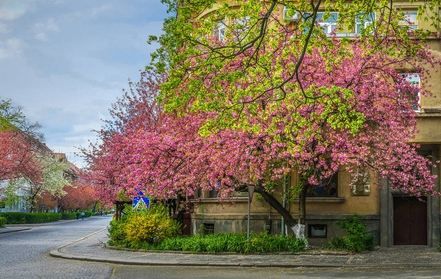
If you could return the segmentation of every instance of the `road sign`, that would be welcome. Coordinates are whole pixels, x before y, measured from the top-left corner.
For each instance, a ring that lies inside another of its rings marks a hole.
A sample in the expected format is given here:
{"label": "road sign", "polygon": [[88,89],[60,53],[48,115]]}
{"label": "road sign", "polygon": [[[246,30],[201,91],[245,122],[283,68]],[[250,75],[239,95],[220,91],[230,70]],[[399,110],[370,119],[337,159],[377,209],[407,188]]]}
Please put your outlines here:
{"label": "road sign", "polygon": [[133,198],[133,202],[132,204],[133,208],[138,208],[142,207],[149,208],[150,204],[150,202],[149,198],[140,196]]}

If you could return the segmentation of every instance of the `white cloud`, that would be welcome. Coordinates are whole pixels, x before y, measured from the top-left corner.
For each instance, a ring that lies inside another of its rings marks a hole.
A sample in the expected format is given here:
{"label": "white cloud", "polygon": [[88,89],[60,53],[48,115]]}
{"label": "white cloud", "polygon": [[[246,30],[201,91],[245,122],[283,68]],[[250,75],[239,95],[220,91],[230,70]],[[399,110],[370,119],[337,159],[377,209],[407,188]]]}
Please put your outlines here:
{"label": "white cloud", "polygon": [[0,20],[5,21],[12,21],[17,19],[23,16],[29,9],[33,1],[27,1],[19,0],[21,1],[13,0],[2,0],[0,3]]}
{"label": "white cloud", "polygon": [[5,24],[0,22],[0,34],[6,34],[10,32],[10,30],[8,26],[8,25]]}
{"label": "white cloud", "polygon": [[24,45],[22,41],[20,39],[14,38],[9,38],[2,42],[0,40],[0,59],[10,58],[15,56],[19,56],[21,53]]}
{"label": "white cloud", "polygon": [[54,19],[50,18],[43,22],[39,22],[34,25],[32,29],[33,29],[34,37],[38,40],[43,41],[47,41],[49,33],[56,32],[60,30],[58,25]]}

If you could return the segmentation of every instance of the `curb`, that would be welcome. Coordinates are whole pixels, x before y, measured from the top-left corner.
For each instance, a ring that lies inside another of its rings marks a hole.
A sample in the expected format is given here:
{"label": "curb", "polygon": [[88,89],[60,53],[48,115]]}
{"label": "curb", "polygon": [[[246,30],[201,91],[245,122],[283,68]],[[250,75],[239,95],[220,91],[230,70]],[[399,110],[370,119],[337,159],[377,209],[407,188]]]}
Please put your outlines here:
{"label": "curb", "polygon": [[0,234],[3,234],[17,232],[30,230],[33,228],[27,227],[23,227],[21,228],[14,229],[12,228],[6,228],[6,230],[2,229],[0,229]]}
{"label": "curb", "polygon": [[388,269],[430,268],[441,268],[440,264],[415,264],[404,263],[370,264],[350,264],[350,261],[342,264],[296,263],[292,264],[288,263],[283,264],[253,263],[240,263],[228,262],[224,263],[220,262],[209,262],[205,263],[191,262],[167,261],[154,261],[150,262],[146,261],[137,261],[121,259],[115,259],[96,256],[75,255],[61,251],[65,247],[75,244],[103,231],[106,229],[101,229],[77,240],[59,247],[49,252],[50,256],[57,258],[72,260],[91,262],[96,262],[114,264],[140,266],[169,266],[208,267],[226,267],[247,268],[251,267],[260,268],[340,268],[377,269],[381,268]]}
{"label": "curb", "polygon": [[209,255],[207,256],[214,255],[245,255],[243,256],[250,255],[264,255],[268,256],[275,255],[285,255],[289,256],[298,255],[324,256],[351,256],[355,253],[347,252],[329,251],[299,252],[294,253],[286,252],[263,253],[249,254],[240,254],[232,252],[200,252],[176,250],[152,250],[136,249],[114,246],[104,243],[104,248],[111,250],[123,251],[132,252],[138,252],[162,254],[169,254],[192,255]]}

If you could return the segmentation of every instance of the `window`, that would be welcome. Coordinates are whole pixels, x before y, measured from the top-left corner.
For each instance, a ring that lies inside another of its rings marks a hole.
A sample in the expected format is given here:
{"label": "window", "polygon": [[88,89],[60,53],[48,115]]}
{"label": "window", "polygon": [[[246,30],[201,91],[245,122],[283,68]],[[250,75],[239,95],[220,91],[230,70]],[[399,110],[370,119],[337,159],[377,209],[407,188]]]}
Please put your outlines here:
{"label": "window", "polygon": [[308,226],[308,236],[311,238],[327,238],[327,225],[325,224],[311,224],[309,225]]}
{"label": "window", "polygon": [[418,22],[417,17],[418,13],[417,10],[410,10],[406,11],[403,11],[403,16],[404,16],[403,20],[399,21],[402,26],[406,26],[410,29],[408,30],[414,30],[418,29]]}
{"label": "window", "polygon": [[239,18],[234,20],[234,32],[233,32],[237,41],[241,41],[242,40],[246,37],[248,32],[250,29],[250,18],[249,16],[245,16],[247,17]]}
{"label": "window", "polygon": [[337,197],[338,195],[338,173],[335,173],[334,175],[327,179],[322,180],[319,184],[320,185],[310,185],[308,184],[306,185],[307,189],[307,196],[310,197]]}
{"label": "window", "polygon": [[421,82],[420,75],[417,73],[404,73],[400,75],[409,83],[411,87],[409,91],[405,92],[405,98],[408,98],[411,103],[412,107],[415,111],[419,111],[420,109],[420,94]]}
{"label": "window", "polygon": [[203,223],[203,233],[206,234],[214,234],[214,223]]}
{"label": "window", "polygon": [[358,34],[362,34],[364,30],[374,23],[375,19],[375,13],[368,13],[370,14],[364,13],[366,14],[360,14],[356,16],[355,23],[355,33]]}
{"label": "window", "polygon": [[326,12],[318,12],[317,15],[317,20],[318,24],[322,29],[325,34],[329,35],[335,31],[337,27],[338,16],[338,12],[324,13]]}
{"label": "window", "polygon": [[218,191],[215,189],[213,189],[209,191],[208,194],[208,198],[217,198],[218,196]]}
{"label": "window", "polygon": [[226,30],[226,26],[224,22],[222,21],[216,25],[214,32],[214,35],[217,40],[221,42],[224,42],[225,40]]}
{"label": "window", "polygon": [[295,9],[289,8],[285,6],[283,10],[283,19],[286,21],[292,22],[296,22],[300,20],[300,14]]}

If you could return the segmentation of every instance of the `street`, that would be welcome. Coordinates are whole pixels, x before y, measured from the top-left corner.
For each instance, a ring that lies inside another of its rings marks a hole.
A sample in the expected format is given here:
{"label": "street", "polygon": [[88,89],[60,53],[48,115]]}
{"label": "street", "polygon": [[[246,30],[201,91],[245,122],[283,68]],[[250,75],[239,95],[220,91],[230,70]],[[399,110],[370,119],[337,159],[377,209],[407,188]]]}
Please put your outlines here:
{"label": "street", "polygon": [[234,268],[208,267],[158,266],[133,266],[86,262],[53,258],[47,253],[52,249],[67,244],[106,227],[111,218],[105,217],[95,217],[81,221],[33,227],[32,230],[13,233],[0,234],[0,278],[150,278],[154,279],[175,278],[280,278],[408,278],[441,278],[441,269],[420,269],[408,268],[384,270],[369,269],[339,268],[332,269],[326,268]]}

